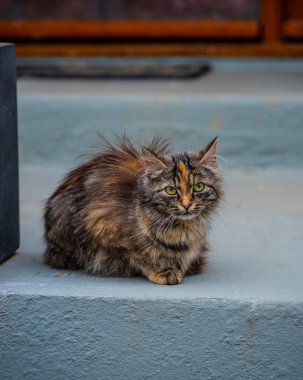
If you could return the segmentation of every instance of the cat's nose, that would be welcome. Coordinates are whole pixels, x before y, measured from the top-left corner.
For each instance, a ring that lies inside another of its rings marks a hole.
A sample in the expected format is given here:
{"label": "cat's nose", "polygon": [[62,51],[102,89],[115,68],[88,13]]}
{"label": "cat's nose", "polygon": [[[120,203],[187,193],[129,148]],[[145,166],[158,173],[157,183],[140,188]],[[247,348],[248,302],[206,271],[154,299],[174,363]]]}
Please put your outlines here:
{"label": "cat's nose", "polygon": [[189,203],[182,203],[182,207],[186,210],[188,210],[190,208],[191,204]]}
{"label": "cat's nose", "polygon": [[189,195],[185,195],[181,198],[180,202],[182,207],[187,211],[190,207],[192,203],[191,201],[192,201]]}

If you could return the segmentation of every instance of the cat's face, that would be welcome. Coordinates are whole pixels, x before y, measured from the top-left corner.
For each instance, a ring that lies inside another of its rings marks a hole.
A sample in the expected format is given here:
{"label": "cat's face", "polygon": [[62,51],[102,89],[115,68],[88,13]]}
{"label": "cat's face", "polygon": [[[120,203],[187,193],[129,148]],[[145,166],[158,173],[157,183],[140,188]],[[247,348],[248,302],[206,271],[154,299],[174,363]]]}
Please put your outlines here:
{"label": "cat's face", "polygon": [[150,211],[155,210],[160,213],[168,215],[175,219],[184,221],[202,218],[207,215],[217,204],[221,195],[220,179],[217,173],[216,152],[216,148],[217,140],[213,140],[202,152],[194,153],[187,152],[182,154],[160,158],[151,155],[147,152],[143,152],[146,156],[146,169],[140,182],[140,192],[143,203]]}

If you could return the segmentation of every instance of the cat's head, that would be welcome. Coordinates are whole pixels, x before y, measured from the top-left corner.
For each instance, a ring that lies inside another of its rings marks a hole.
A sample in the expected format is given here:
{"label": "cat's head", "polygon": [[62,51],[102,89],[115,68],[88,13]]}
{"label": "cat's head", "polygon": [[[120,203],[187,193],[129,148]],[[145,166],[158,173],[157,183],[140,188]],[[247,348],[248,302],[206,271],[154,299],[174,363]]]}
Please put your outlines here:
{"label": "cat's head", "polygon": [[220,177],[218,174],[216,152],[218,138],[214,138],[204,149],[199,152],[187,152],[170,156],[157,154],[147,147],[142,147],[142,155],[145,165],[139,180],[139,189],[141,204],[151,212],[155,211],[162,214],[171,215],[175,220],[188,221],[207,217],[210,213],[217,205],[222,194]]}

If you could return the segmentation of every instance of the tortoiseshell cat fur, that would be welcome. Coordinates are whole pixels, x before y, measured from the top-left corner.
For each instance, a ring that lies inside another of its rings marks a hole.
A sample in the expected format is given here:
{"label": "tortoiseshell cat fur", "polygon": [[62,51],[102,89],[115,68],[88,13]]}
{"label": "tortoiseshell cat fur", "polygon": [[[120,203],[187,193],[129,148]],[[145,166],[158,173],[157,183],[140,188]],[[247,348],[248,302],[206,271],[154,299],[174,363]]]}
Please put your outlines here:
{"label": "tortoiseshell cat fur", "polygon": [[55,192],[47,201],[45,209],[45,236],[47,247],[44,257],[44,262],[56,268],[76,269],[81,268],[94,275],[126,277],[141,275],[145,276],[152,282],[158,284],[180,284],[185,276],[200,273],[204,266],[207,247],[206,237],[211,215],[218,206],[222,193],[221,181],[217,168],[216,149],[218,138],[214,139],[200,152],[188,152],[172,155],[167,154],[168,143],[160,138],[155,138],[146,146],[135,148],[126,137],[115,145],[107,143],[104,151],[69,173]]}

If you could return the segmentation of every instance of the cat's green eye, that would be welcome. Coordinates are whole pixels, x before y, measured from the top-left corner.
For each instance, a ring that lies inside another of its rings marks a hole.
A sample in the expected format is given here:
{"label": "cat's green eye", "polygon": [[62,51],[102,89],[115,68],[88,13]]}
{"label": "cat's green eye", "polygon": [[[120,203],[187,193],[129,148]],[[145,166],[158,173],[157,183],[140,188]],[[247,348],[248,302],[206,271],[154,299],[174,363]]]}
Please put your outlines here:
{"label": "cat's green eye", "polygon": [[193,190],[196,192],[200,192],[203,191],[204,187],[205,189],[205,184],[203,182],[199,182],[197,183],[193,186]]}
{"label": "cat's green eye", "polygon": [[165,186],[165,192],[169,195],[176,195],[177,193],[177,192],[176,188],[175,188],[171,186],[167,186],[166,188]]}

